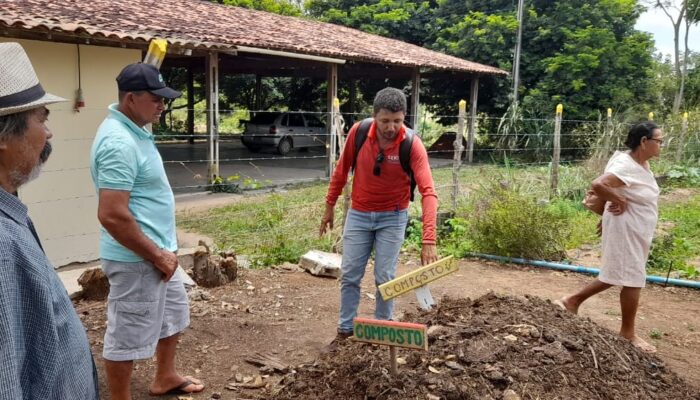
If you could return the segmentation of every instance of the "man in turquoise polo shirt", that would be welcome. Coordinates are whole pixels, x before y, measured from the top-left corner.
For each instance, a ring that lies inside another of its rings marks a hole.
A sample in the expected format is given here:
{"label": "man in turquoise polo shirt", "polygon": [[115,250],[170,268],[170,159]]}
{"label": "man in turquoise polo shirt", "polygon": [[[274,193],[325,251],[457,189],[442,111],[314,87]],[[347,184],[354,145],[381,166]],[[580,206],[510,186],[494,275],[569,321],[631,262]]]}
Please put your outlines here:
{"label": "man in turquoise polo shirt", "polygon": [[183,283],[182,270],[178,268],[174,205],[174,197],[152,134],[143,127],[157,121],[164,109],[164,98],[173,99],[182,94],[166,86],[157,68],[148,64],[137,63],[126,66],[117,78],[120,102],[109,106],[109,114],[99,128],[91,150],[91,173],[99,196],[98,216],[101,226],[100,252],[103,269],[110,282],[110,292],[108,300],[108,323],[104,341],[103,355],[111,398],[115,400],[131,399],[130,383],[134,360],[151,358],[155,354],[157,359],[155,376],[149,388],[150,395],[191,393],[203,391],[204,387],[199,380],[179,375],[175,369],[175,356],[178,336],[189,324],[189,306]]}

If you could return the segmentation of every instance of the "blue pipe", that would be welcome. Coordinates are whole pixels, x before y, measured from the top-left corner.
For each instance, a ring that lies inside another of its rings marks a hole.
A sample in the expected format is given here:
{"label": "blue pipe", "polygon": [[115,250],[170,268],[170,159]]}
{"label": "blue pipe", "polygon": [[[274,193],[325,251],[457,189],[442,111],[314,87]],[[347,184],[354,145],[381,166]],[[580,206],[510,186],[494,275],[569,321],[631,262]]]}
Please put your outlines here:
{"label": "blue pipe", "polygon": [[[493,260],[510,263],[523,264],[559,270],[598,275],[600,271],[599,269],[573,265],[537,260],[529,260],[521,258],[515,258],[500,256],[478,253],[469,253],[469,256]],[[700,289],[700,281],[693,281],[656,276],[650,275],[646,275],[646,281],[655,283],[666,284],[683,287],[687,287],[696,289]]]}

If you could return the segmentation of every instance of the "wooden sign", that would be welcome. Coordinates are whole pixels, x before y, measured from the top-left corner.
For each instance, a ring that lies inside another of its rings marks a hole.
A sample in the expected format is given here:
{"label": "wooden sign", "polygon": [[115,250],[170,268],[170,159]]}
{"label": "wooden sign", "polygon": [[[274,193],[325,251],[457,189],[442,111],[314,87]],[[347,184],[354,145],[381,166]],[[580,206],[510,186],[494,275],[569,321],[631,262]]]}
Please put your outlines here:
{"label": "wooden sign", "polygon": [[379,286],[379,290],[382,296],[385,301],[411,291],[454,272],[458,270],[458,264],[452,256],[448,256],[428,265],[385,283]]}
{"label": "wooden sign", "polygon": [[399,347],[428,350],[427,333],[427,325],[419,324],[390,321],[359,318],[354,318],[354,334],[353,339],[357,341]]}

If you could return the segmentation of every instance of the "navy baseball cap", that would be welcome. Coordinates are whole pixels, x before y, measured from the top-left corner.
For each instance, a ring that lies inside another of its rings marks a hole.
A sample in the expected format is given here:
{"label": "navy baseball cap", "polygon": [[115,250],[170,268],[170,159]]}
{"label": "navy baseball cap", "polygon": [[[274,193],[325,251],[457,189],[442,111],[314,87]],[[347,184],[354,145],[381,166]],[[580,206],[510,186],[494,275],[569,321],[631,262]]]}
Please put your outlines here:
{"label": "navy baseball cap", "polygon": [[166,86],[163,78],[158,69],[154,66],[150,64],[139,63],[129,64],[122,70],[116,79],[119,90],[126,92],[147,91],[155,95],[170,99],[174,99],[180,97],[182,93]]}

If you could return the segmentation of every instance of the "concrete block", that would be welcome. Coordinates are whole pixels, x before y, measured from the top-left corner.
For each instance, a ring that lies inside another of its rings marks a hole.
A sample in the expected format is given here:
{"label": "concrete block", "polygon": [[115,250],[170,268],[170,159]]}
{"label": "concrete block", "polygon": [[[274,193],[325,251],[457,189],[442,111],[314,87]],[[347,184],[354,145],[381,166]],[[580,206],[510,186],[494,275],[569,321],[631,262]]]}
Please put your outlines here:
{"label": "concrete block", "polygon": [[336,278],[340,278],[341,274],[341,270],[342,256],[338,254],[312,250],[302,256],[299,263],[300,267],[312,274],[316,276],[323,276]]}

